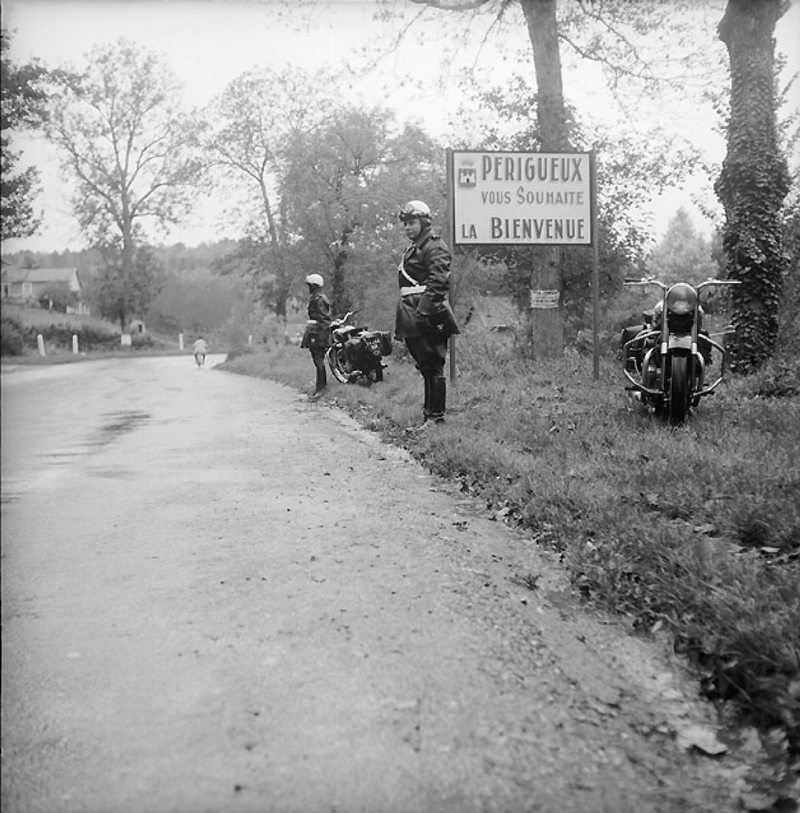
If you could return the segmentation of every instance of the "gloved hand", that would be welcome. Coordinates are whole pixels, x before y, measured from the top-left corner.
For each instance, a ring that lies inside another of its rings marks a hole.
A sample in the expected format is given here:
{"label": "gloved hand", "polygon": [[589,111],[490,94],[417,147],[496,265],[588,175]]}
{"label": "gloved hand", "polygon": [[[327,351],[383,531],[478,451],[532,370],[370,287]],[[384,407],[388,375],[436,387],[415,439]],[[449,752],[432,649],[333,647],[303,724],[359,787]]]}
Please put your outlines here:
{"label": "gloved hand", "polygon": [[415,317],[416,325],[420,335],[427,337],[432,337],[436,335],[436,329],[430,316],[421,313],[417,310]]}

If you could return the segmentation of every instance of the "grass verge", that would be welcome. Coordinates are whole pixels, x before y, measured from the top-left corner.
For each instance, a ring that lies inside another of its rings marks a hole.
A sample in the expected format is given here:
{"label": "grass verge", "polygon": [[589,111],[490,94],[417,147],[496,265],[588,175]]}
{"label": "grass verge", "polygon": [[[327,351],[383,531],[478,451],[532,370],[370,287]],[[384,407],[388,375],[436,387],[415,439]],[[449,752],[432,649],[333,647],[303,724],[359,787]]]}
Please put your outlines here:
{"label": "grass verge", "polygon": [[[536,364],[518,359],[502,342],[471,337],[458,343],[458,382],[449,392],[448,424],[412,439],[402,429],[420,418],[421,383],[418,373],[403,355],[393,356],[383,384],[370,387],[332,383],[323,402],[343,408],[387,441],[402,445],[436,474],[457,481],[501,517],[527,531],[536,543],[558,551],[575,587],[587,601],[628,616],[642,635],[665,629],[696,670],[704,695],[748,722],[784,732],[791,752],[800,753],[800,402],[797,371],[780,371],[781,387],[775,387],[776,372],[727,382],[715,396],[705,399],[687,425],[674,429],[643,411],[625,395],[618,364],[602,362],[598,381],[593,380],[591,358]],[[280,381],[305,392],[312,388],[313,368],[307,352],[283,345],[229,357],[223,369]]]}

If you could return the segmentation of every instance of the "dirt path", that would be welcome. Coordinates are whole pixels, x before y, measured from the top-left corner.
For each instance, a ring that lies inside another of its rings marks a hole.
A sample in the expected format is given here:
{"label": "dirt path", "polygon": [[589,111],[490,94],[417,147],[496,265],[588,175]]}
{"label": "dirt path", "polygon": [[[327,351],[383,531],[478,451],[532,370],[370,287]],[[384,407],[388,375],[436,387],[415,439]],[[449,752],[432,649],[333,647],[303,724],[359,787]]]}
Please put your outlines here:
{"label": "dirt path", "polygon": [[[470,811],[565,813],[687,813],[734,810],[743,766],[731,757],[716,763],[681,741],[694,724],[711,730],[711,716],[653,649],[604,619],[587,617],[566,590],[560,570],[521,536],[483,515],[475,505],[333,409],[312,405],[281,385],[188,366],[184,359],[158,359],[76,371],[36,384],[33,372],[3,376],[3,813],[198,813],[204,811],[276,813],[463,813]],[[32,413],[38,415],[38,441],[5,443]],[[54,439],[47,452],[35,445],[49,428]],[[539,577],[536,592],[518,582],[530,573]],[[71,417],[70,431],[56,432],[66,413]]]}

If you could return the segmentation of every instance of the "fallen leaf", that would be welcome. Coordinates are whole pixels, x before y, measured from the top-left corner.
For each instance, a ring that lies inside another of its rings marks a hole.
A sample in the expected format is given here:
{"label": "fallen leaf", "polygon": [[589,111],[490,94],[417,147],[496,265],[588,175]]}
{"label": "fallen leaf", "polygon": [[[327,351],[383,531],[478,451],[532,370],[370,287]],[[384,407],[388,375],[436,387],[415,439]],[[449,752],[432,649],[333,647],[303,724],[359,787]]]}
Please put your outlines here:
{"label": "fallen leaf", "polygon": [[745,810],[755,813],[771,811],[778,797],[770,795],[754,791],[750,791],[742,794],[740,798]]}
{"label": "fallen leaf", "polygon": [[728,748],[718,740],[716,734],[710,729],[706,727],[698,725],[689,725],[679,729],[677,733],[678,744],[682,747],[688,749],[694,748],[710,756],[718,756],[726,752]]}

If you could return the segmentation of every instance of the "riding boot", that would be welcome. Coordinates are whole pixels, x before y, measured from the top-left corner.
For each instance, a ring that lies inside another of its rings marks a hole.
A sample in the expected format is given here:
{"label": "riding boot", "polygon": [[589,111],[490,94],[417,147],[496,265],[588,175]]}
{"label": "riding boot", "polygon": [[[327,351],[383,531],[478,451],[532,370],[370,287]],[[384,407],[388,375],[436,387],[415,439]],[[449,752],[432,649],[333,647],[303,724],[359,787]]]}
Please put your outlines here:
{"label": "riding boot", "polygon": [[431,405],[431,379],[426,375],[423,380],[424,382],[424,391],[423,414],[423,422],[427,421],[430,415]]}
{"label": "riding boot", "polygon": [[309,397],[312,400],[316,400],[320,397],[327,386],[327,380],[326,371],[321,359],[314,357],[316,375],[315,388],[313,392]]}
{"label": "riding boot", "polygon": [[430,411],[428,417],[436,423],[443,423],[446,409],[446,394],[447,386],[445,376],[438,376],[431,379]]}
{"label": "riding boot", "polygon": [[417,425],[407,427],[405,431],[412,434],[429,428],[429,419],[431,411],[431,402],[433,385],[432,380],[429,376],[423,376],[424,389],[423,412],[423,418],[421,423]]}

